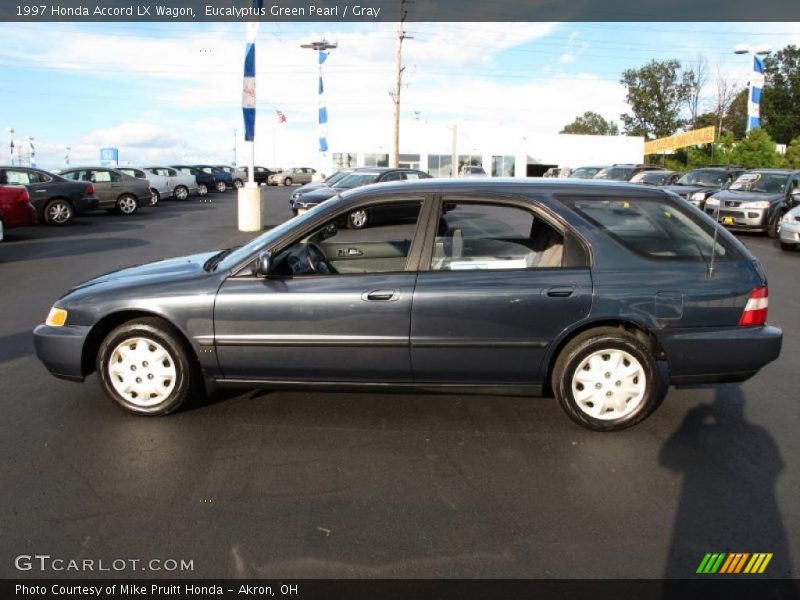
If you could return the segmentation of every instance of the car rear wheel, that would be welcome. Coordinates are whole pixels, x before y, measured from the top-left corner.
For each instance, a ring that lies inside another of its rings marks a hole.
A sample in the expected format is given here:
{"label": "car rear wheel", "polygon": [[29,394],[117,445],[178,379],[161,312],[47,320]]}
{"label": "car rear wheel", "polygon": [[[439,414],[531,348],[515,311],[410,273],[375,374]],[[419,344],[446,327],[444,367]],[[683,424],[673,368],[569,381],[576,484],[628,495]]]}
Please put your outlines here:
{"label": "car rear wheel", "polygon": [[241,189],[244,185],[243,181],[242,180],[237,178],[237,179],[234,180],[234,187],[237,189]]}
{"label": "car rear wheel", "polygon": [[187,399],[201,389],[198,367],[177,334],[163,322],[154,318],[145,318],[123,324],[110,332],[99,347],[96,368],[103,388],[113,401],[129,412],[144,415],[163,415],[174,411]]}
{"label": "car rear wheel", "polygon": [[366,226],[368,219],[366,210],[358,210],[353,212],[348,215],[348,224],[349,228],[354,229],[360,229]]}
{"label": "car rear wheel", "polygon": [[792,251],[796,250],[797,246],[797,244],[790,243],[784,242],[780,242],[780,246],[782,250],[787,251]]}
{"label": "car rear wheel", "polygon": [[292,185],[293,181],[292,178],[288,177],[284,179],[283,184],[284,186],[288,186]]}
{"label": "car rear wheel", "polygon": [[68,224],[74,218],[74,209],[70,202],[60,199],[54,199],[47,203],[43,212],[46,224],[59,226]]}
{"label": "car rear wheel", "polygon": [[173,195],[176,199],[181,200],[186,200],[189,195],[189,191],[187,187],[183,186],[177,186],[173,191]]}
{"label": "car rear wheel", "polygon": [[666,391],[657,362],[650,348],[641,340],[632,334],[619,328],[605,327],[590,330],[578,335],[563,348],[556,361],[552,376],[552,386],[556,397],[564,410],[571,419],[583,427],[597,431],[612,431],[627,428],[643,420],[659,405]]}
{"label": "car rear wheel", "polygon": [[126,194],[119,197],[116,204],[116,210],[125,215],[133,215],[138,209],[138,200],[133,196],[129,194]]}
{"label": "car rear wheel", "polygon": [[224,192],[227,190],[227,186],[225,182],[223,181],[217,181],[215,185],[215,188],[217,192]]}
{"label": "car rear wheel", "polygon": [[202,197],[206,196],[208,193],[208,188],[206,184],[198,184],[198,194],[201,198]]}
{"label": "car rear wheel", "polygon": [[160,200],[160,194],[157,190],[153,189],[151,189],[151,206],[153,206],[157,205]]}

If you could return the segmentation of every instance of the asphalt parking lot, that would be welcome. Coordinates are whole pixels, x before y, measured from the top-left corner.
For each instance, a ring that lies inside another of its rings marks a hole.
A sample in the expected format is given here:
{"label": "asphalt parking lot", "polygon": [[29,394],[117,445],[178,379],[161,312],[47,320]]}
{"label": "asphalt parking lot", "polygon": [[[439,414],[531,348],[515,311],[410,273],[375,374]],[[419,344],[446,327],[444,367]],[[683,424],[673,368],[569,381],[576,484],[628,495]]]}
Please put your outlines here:
{"label": "asphalt parking lot", "polygon": [[[165,418],[141,418],[125,414],[101,393],[94,376],[81,385],[52,378],[34,356],[30,333],[58,297],[78,282],[124,266],[241,243],[250,236],[236,231],[236,194],[211,194],[211,201],[168,201],[128,218],[98,212],[62,229],[41,227],[10,230],[0,248],[0,374],[3,414],[0,425],[2,471],[0,577],[27,576],[14,568],[14,556],[38,553],[67,558],[193,559],[194,573],[150,573],[146,576],[247,577],[580,577],[627,578],[692,577],[705,552],[774,552],[768,575],[795,578],[800,572],[800,418],[797,357],[800,353],[800,253],[780,252],[771,240],[750,235],[742,238],[764,264],[770,283],[770,322],[784,328],[783,356],[744,385],[671,391],[660,409],[644,423],[622,433],[598,434],[576,428],[553,400],[483,396],[294,392],[227,392],[202,405]],[[269,225],[288,219],[288,187],[269,189]]]}

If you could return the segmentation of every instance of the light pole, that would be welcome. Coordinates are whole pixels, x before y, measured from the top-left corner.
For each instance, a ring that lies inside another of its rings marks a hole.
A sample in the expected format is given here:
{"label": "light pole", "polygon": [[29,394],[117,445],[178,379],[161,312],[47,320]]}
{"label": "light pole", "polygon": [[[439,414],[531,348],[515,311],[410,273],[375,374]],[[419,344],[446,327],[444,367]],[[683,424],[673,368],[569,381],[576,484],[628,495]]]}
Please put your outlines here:
{"label": "light pole", "polygon": [[9,149],[10,155],[9,157],[11,166],[14,166],[14,161],[15,149],[13,137],[15,132],[14,128],[9,128],[8,130],[10,137],[10,144]]}
{"label": "light pole", "polygon": [[327,108],[324,97],[324,90],[322,74],[322,65],[328,57],[328,50],[338,48],[338,43],[329,43],[324,37],[322,40],[312,42],[305,44],[301,44],[300,48],[311,49],[318,53],[318,127],[319,149],[319,175],[323,173],[326,166],[326,154],[328,150],[327,136],[328,130],[327,126],[328,122]]}
{"label": "light pole", "polygon": [[70,166],[70,155],[69,155],[71,148],[70,146],[66,146],[65,161],[65,166],[68,167]]}
{"label": "light pole", "polygon": [[737,44],[734,48],[734,53],[741,55],[753,55],[753,67],[749,77],[748,101],[747,112],[746,133],[748,133],[753,129],[760,128],[760,104],[761,94],[764,83],[764,67],[762,59],[759,56],[765,57],[773,51],[770,45],[761,45],[754,47],[747,44]]}

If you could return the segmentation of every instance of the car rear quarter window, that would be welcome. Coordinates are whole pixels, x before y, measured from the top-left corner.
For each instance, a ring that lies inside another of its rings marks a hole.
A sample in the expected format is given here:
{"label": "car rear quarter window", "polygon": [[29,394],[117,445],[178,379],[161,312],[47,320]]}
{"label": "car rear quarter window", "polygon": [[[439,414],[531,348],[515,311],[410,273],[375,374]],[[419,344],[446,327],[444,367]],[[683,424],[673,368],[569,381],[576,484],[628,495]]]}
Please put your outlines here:
{"label": "car rear quarter window", "polygon": [[[697,217],[673,203],[655,199],[603,199],[572,199],[565,203],[595,226],[636,254],[655,260],[687,260],[704,261],[709,260],[714,243],[713,224],[702,224]],[[718,258],[723,258],[728,254],[725,247],[718,239],[715,253]]]}

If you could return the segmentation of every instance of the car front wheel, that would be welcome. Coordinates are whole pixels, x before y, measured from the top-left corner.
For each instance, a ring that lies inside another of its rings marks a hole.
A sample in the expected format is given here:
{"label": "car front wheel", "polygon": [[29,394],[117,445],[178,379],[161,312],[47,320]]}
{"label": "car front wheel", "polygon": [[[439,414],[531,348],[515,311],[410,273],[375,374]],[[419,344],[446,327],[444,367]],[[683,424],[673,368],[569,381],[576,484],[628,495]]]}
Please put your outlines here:
{"label": "car front wheel", "polygon": [[767,236],[772,239],[774,239],[778,237],[780,229],[780,224],[781,220],[785,213],[778,213],[772,221],[769,226],[767,232]]}
{"label": "car front wheel", "polygon": [[241,189],[244,185],[243,181],[240,179],[235,179],[234,182],[234,187],[237,189]]}
{"label": "car front wheel", "polygon": [[283,184],[285,186],[291,186],[293,182],[293,180],[289,177],[288,177],[284,179]]}
{"label": "car front wheel", "polygon": [[552,386],[556,397],[569,417],[581,426],[597,431],[612,431],[627,428],[645,419],[660,403],[666,392],[656,359],[648,346],[633,334],[618,328],[605,327],[590,330],[578,335],[565,346],[559,355],[554,367],[552,377]]}
{"label": "car front wheel", "polygon": [[181,200],[185,200],[188,198],[189,194],[188,188],[184,186],[179,186],[173,189],[173,195],[176,199]]}
{"label": "car front wheel", "polygon": [[119,197],[116,204],[116,207],[119,212],[125,215],[133,215],[138,209],[138,200],[134,196],[127,194]]}
{"label": "car front wheel", "polygon": [[219,181],[215,183],[215,188],[219,193],[224,192],[227,190],[227,186],[225,182],[223,181]]}
{"label": "car front wheel", "polygon": [[208,188],[206,184],[198,184],[198,196],[203,197],[207,195],[208,193]]}
{"label": "car front wheel", "polygon": [[163,415],[174,411],[189,397],[197,392],[200,387],[198,369],[176,333],[158,318],[144,318],[123,324],[110,332],[102,343],[98,352],[96,368],[103,388],[113,401],[126,410],[140,415]]}
{"label": "car front wheel", "polygon": [[74,218],[74,210],[72,205],[65,200],[59,199],[54,199],[47,203],[44,209],[44,219],[47,224],[59,226],[68,224]]}

